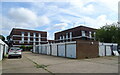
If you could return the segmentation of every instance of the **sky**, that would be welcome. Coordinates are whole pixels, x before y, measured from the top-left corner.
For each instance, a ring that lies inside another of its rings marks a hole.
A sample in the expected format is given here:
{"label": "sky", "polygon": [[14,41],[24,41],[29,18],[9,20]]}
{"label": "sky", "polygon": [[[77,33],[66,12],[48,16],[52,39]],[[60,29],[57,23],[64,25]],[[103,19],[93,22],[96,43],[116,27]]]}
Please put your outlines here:
{"label": "sky", "polygon": [[36,30],[43,31],[47,31],[47,35],[48,39],[54,39],[54,33],[60,31],[75,27],[80,25],[95,28],[99,28],[107,24],[109,24],[116,23],[118,19],[118,1],[120,0],[55,0],[47,0],[41,1],[37,0],[26,0],[26,2],[21,0],[2,0],[0,3],[0,24],[0,34],[4,35],[5,37],[9,35],[13,27],[14,28],[20,28]]}

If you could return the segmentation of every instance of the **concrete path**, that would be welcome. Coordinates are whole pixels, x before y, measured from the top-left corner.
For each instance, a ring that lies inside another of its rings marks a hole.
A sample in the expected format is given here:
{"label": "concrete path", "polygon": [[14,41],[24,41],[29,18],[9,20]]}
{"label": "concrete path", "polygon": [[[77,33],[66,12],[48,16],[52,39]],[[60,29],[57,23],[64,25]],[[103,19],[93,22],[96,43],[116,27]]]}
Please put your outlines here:
{"label": "concrete path", "polygon": [[3,70],[2,68],[3,73],[51,73],[49,74],[56,73],[118,73],[118,57],[104,57],[89,59],[71,59],[59,57],[44,55],[38,54],[34,54],[30,52],[23,52],[23,58],[19,59],[21,58],[7,59],[3,60],[2,64],[3,68]]}

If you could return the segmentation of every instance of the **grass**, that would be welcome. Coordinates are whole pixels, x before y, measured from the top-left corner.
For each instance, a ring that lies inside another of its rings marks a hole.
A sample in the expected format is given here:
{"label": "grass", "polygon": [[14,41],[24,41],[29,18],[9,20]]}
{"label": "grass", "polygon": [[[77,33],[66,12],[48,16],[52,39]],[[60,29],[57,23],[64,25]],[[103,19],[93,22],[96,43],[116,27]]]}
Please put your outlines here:
{"label": "grass", "polygon": [[27,59],[34,63],[36,68],[41,68],[47,71],[52,75],[54,75],[51,71],[47,70],[47,68],[46,67],[50,65],[46,65],[42,64],[40,65],[32,60],[26,57]]}
{"label": "grass", "polygon": [[120,62],[117,63],[120,64]]}
{"label": "grass", "polygon": [[8,54],[7,54],[3,57],[7,58],[8,56]]}
{"label": "grass", "polygon": [[47,67],[47,65],[41,64],[42,65],[36,64],[36,66],[35,64],[36,68],[43,68]]}

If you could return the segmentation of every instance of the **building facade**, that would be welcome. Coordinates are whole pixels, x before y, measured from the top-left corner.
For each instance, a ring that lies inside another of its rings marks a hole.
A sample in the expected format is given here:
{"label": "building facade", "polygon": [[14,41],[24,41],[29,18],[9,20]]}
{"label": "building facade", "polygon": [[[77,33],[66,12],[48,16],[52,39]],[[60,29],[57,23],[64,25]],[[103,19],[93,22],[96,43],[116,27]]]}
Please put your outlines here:
{"label": "building facade", "polygon": [[79,26],[74,28],[69,29],[59,32],[55,33],[55,42],[64,42],[75,41],[76,39],[89,40],[95,40],[95,34],[97,29],[87,27],[83,26]]}
{"label": "building facade", "polygon": [[8,41],[11,46],[20,46],[24,45],[25,46],[29,46],[41,44],[46,44],[47,42],[47,32],[41,31],[32,30],[24,29],[13,28],[9,36],[9,37]]}

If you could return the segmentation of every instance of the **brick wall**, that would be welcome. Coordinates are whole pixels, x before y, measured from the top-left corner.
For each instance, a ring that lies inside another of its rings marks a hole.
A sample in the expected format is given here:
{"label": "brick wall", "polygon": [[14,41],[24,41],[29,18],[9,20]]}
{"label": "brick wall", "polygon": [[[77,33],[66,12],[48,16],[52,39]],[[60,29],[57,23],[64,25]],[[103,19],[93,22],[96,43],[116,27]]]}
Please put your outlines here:
{"label": "brick wall", "polygon": [[[76,55],[78,59],[89,58],[93,58],[98,57],[99,52],[98,43],[97,41],[89,40],[90,41],[86,40],[88,41],[84,40],[77,40],[77,46],[76,51]],[[94,44],[91,43],[92,41],[93,43]]]}

